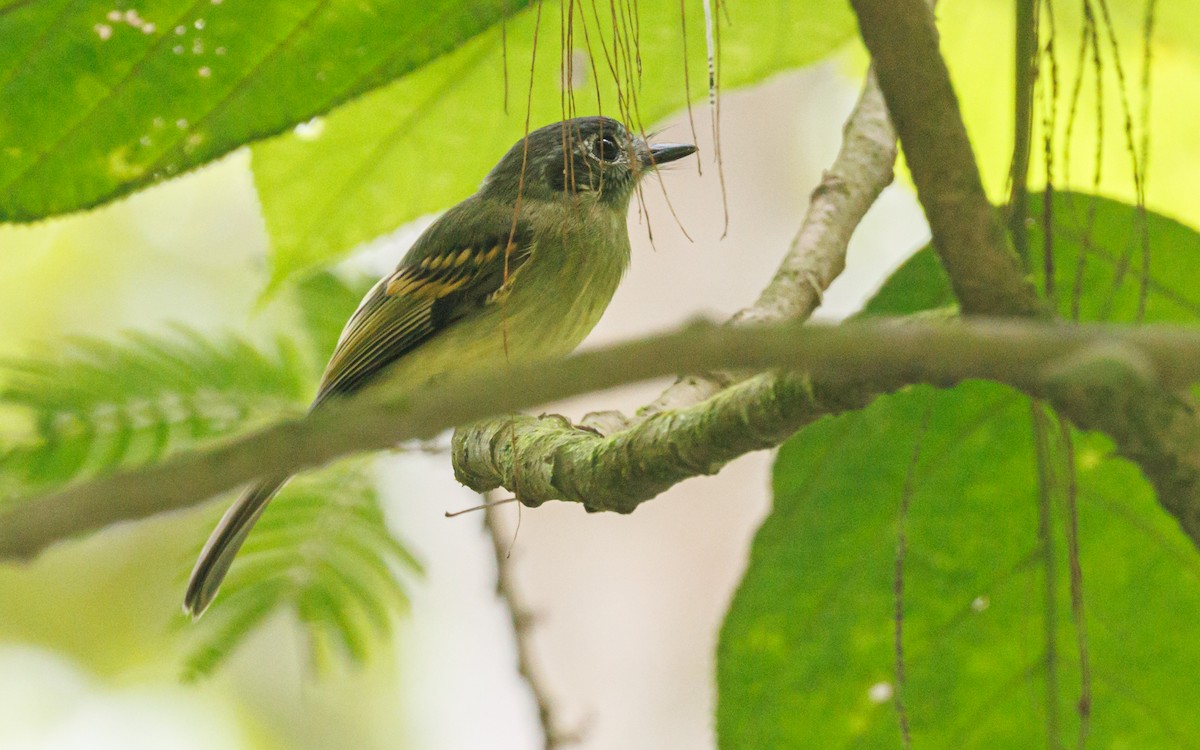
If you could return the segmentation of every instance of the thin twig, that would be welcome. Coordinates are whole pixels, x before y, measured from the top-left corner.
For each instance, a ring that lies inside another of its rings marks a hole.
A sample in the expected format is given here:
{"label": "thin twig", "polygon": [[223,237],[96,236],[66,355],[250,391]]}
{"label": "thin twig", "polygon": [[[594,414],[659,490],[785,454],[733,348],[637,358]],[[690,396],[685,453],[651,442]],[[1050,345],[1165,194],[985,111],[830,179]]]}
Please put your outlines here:
{"label": "thin twig", "polygon": [[1045,681],[1045,711],[1047,746],[1053,750],[1060,749],[1057,631],[1057,581],[1055,548],[1053,544],[1052,501],[1054,490],[1054,474],[1051,462],[1048,419],[1042,405],[1036,400],[1031,400],[1030,406],[1034,436],[1035,458],[1038,480],[1038,523],[1037,532],[1043,570],[1043,655],[1042,664]]}
{"label": "thin twig", "polygon": [[1039,64],[1039,80],[1043,80],[1042,119],[1043,156],[1046,178],[1042,199],[1043,263],[1043,289],[1045,298],[1050,301],[1052,308],[1057,309],[1057,293],[1054,235],[1055,170],[1054,151],[1054,139],[1057,128],[1059,95],[1059,75],[1056,51],[1056,38],[1057,34],[1052,0],[1038,0],[1045,3],[1045,12],[1047,31],[1043,55],[1048,64],[1048,83],[1040,74],[1041,69]]}
{"label": "thin twig", "polygon": [[927,433],[932,412],[932,399],[926,409],[917,433],[902,492],[897,527],[897,543],[893,583],[894,599],[894,632],[895,678],[894,704],[897,715],[903,749],[911,748],[911,737],[908,714],[904,698],[906,683],[906,665],[903,646],[904,599],[904,570],[907,554],[907,518],[912,498],[915,492],[916,472],[924,439]]}
{"label": "thin twig", "polygon": [[1080,668],[1080,695],[1077,705],[1079,723],[1076,750],[1084,750],[1089,733],[1092,703],[1092,682],[1089,645],[1083,594],[1083,575],[1080,560],[1078,517],[1078,489],[1074,442],[1070,425],[1060,416],[1057,420],[1065,470],[1066,517],[1071,605],[1076,632],[1077,649]]}
{"label": "thin twig", "polygon": [[496,565],[497,575],[497,593],[505,605],[511,620],[515,642],[518,672],[528,687],[536,705],[540,724],[543,731],[545,750],[554,750],[579,743],[582,739],[579,731],[563,731],[556,717],[554,704],[533,654],[533,628],[535,617],[522,598],[514,573],[507,539],[510,535],[503,525],[495,502],[485,502],[483,506],[484,523]]}
{"label": "thin twig", "polygon": [[1032,148],[1033,104],[1038,73],[1037,59],[1039,30],[1038,17],[1039,0],[1017,0],[1015,9],[1014,145],[1010,168],[1009,229],[1015,250],[1025,266],[1029,265],[1028,214],[1028,184],[1030,160]]}

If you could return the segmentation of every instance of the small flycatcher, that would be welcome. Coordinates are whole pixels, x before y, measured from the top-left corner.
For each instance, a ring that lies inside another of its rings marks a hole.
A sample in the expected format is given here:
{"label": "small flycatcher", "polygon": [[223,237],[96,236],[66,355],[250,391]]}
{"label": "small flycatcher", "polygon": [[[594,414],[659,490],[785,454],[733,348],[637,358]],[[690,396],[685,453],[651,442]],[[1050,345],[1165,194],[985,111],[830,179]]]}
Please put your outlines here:
{"label": "small flycatcher", "polygon": [[[600,319],[630,262],[630,246],[626,221],[630,200],[639,179],[657,166],[695,153],[694,145],[646,143],[617,121],[606,117],[583,117],[542,127],[515,144],[486,177],[477,192],[446,212],[421,235],[393,273],[376,283],[347,323],[322,378],[312,409],[330,398],[354,392],[387,369],[388,377],[421,382],[458,368],[565,355],[574,349]],[[240,547],[269,502],[289,477],[272,475],[251,486],[225,514],[204,547],[189,580],[184,610],[196,618],[209,606]]]}

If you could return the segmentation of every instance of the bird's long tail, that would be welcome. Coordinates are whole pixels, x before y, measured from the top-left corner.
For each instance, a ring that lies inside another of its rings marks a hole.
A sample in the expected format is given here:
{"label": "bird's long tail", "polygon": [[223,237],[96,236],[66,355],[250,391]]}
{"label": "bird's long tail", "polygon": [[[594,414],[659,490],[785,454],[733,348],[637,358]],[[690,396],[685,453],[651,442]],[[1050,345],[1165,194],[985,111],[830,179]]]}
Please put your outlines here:
{"label": "bird's long tail", "polygon": [[237,553],[268,503],[288,479],[288,475],[265,479],[247,489],[235,503],[228,509],[207,541],[192,572],[186,592],[183,607],[185,612],[196,619],[203,613],[213,600]]}

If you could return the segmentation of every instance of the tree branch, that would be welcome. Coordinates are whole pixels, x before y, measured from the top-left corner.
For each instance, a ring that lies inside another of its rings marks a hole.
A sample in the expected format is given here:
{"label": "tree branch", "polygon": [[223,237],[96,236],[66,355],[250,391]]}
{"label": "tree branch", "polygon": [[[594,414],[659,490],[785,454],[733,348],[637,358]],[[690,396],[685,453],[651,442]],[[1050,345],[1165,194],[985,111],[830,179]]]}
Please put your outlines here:
{"label": "tree branch", "polygon": [[[862,408],[877,396],[917,382],[948,386],[973,376],[996,380],[1048,399],[1083,428],[1117,426],[1127,445],[1134,446],[1158,431],[1138,410],[1147,393],[1159,390],[1154,373],[1167,363],[1155,357],[1152,365],[1133,349],[1096,347],[1074,338],[1081,329],[1058,326],[1020,326],[1000,323],[935,326],[911,323],[900,326],[855,324],[842,327],[853,337],[870,330],[877,353],[855,348],[824,350],[820,339],[796,343],[814,357],[830,356],[837,366],[809,366],[809,376],[764,374],[732,386],[700,405],[658,414],[628,430],[606,437],[574,428],[561,417],[500,416],[455,435],[452,449],[458,480],[479,492],[501,486],[513,490],[525,505],[535,506],[552,499],[579,502],[592,511],[628,512],[687,477],[716,473],[725,463],[745,453],[774,446],[816,418]],[[999,349],[990,353],[977,350],[976,332],[1059,332],[1062,350],[1042,349],[1034,338],[991,340]],[[1179,406],[1181,400],[1163,393],[1160,409]],[[953,342],[953,331],[967,332],[973,343]],[[987,375],[972,369],[990,360]],[[1187,526],[1200,535],[1200,517]],[[923,334],[938,331],[937,341]],[[799,331],[830,331],[816,327]]]}
{"label": "tree branch", "polygon": [[[987,199],[945,63],[939,52],[933,13],[923,0],[852,0],[862,35],[871,54],[922,204],[931,225],[934,243],[964,312],[995,315],[1050,315],[1049,310],[1023,275],[1017,258],[1008,246],[1001,226]],[[1195,539],[1200,528],[1200,424],[1193,406],[1158,388],[1142,388],[1120,396],[1123,408],[1107,411],[1086,393],[1077,394],[1065,415],[1082,427],[1098,429],[1113,437],[1120,452],[1137,463],[1156,490],[1160,501]]]}
{"label": "tree branch", "polygon": [[1048,311],[1027,279],[987,198],[944,60],[941,56],[932,9],[922,0],[852,0],[863,38],[874,60],[875,68],[933,236],[934,247],[945,266],[964,313],[982,315],[1046,315]]}
{"label": "tree branch", "polygon": [[[861,405],[872,396],[916,382],[947,386],[968,378],[984,378],[1008,384],[1048,400],[1079,425],[1112,430],[1122,451],[1157,451],[1164,435],[1156,418],[1179,405],[1156,384],[1173,389],[1200,379],[1200,331],[1165,327],[1077,326],[981,321],[958,325],[881,322],[806,327],[798,323],[736,327],[700,325],[559,360],[514,366],[509,373],[489,371],[456,374],[419,390],[386,379],[304,418],[289,420],[249,435],[172,457],[160,464],[91,480],[44,496],[10,502],[0,516],[0,557],[29,557],[55,541],[114,523],[191,505],[264,474],[296,472],[350,453],[381,449],[499,413],[673,373],[736,369],[805,371],[812,378],[757,376],[689,412],[666,413],[643,428],[667,435],[657,442],[636,442],[633,436],[606,438],[582,432],[578,439],[592,442],[592,456],[573,456],[572,461],[602,461],[612,466],[593,464],[591,472],[562,472],[560,459],[567,447],[540,454],[547,489],[570,479],[560,498],[584,502],[589,508],[627,511],[662,488],[664,481],[712,470],[732,453],[772,445],[818,415]],[[537,479],[522,475],[522,500],[534,505],[551,497],[536,491]],[[1179,512],[1185,530],[1200,541],[1200,515]],[[535,470],[528,440],[518,442],[523,473]],[[493,453],[512,449],[506,429],[487,448]],[[687,434],[695,435],[696,452],[682,449]],[[478,478],[467,477],[474,489],[485,489]],[[621,453],[655,449],[652,455]]]}
{"label": "tree branch", "polygon": [[[806,371],[808,375],[761,375],[731,387],[703,405],[652,415],[631,431],[606,438],[571,428],[558,419],[503,418],[486,431],[465,432],[455,446],[464,480],[477,489],[512,483],[512,425],[516,425],[522,500],[532,505],[553,498],[577,500],[591,509],[627,511],[681,478],[713,471],[738,453],[775,444],[815,417],[862,406],[875,396],[912,383],[953,384],[965,378],[985,378],[1007,383],[1048,401],[1079,426],[1108,432],[1124,455],[1138,462],[1186,533],[1200,544],[1200,425],[1190,404],[1168,391],[1200,377],[1200,332],[1184,330],[975,322],[959,326],[856,324],[833,329],[792,325],[726,328],[703,326],[552,362],[513,368],[512,374],[464,374],[415,392],[385,381],[303,420],[289,422],[219,446],[178,456],[160,465],[101,479],[13,505],[0,518],[0,556],[32,555],[52,541],[101,526],[195,503],[266,472],[300,470],[348,453],[380,448],[505,411],[665,374],[780,368]],[[894,0],[900,19],[888,1],[854,0],[889,103],[908,101],[897,125],[942,258],[965,311],[1044,315],[1044,308],[1023,276],[985,197],[927,10],[914,0]],[[891,34],[913,49],[913,60],[897,59]],[[857,219],[833,222],[848,236]],[[867,30],[881,23],[882,34]]]}
{"label": "tree branch", "polygon": [[843,142],[834,161],[813,193],[801,226],[777,272],[754,305],[737,313],[730,322],[737,324],[803,320],[809,318],[821,303],[823,293],[844,269],[848,244],[860,221],[885,187],[892,182],[897,151],[896,135],[873,69],[867,75],[862,92],[843,129]]}
{"label": "tree branch", "polygon": [[581,742],[581,732],[562,729],[555,707],[533,653],[532,628],[535,622],[535,615],[529,608],[520,592],[511,563],[508,539],[511,535],[505,528],[493,503],[485,503],[483,509],[485,530],[488,536],[496,565],[497,577],[497,594],[502,600],[509,614],[513,632],[518,672],[529,688],[537,710],[539,722],[543,732],[544,750],[559,750]]}

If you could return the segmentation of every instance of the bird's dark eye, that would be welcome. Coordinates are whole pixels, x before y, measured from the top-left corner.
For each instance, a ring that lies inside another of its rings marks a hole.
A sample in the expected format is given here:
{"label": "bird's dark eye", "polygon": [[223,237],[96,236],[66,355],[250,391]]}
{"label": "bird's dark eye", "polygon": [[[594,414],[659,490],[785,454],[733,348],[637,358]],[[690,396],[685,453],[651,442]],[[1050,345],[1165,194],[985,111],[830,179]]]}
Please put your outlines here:
{"label": "bird's dark eye", "polygon": [[596,140],[593,145],[593,155],[598,159],[605,162],[611,162],[617,160],[622,150],[614,138],[606,135]]}

